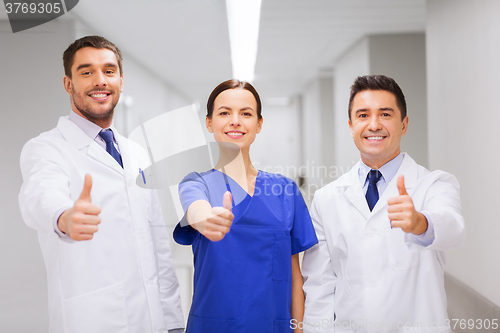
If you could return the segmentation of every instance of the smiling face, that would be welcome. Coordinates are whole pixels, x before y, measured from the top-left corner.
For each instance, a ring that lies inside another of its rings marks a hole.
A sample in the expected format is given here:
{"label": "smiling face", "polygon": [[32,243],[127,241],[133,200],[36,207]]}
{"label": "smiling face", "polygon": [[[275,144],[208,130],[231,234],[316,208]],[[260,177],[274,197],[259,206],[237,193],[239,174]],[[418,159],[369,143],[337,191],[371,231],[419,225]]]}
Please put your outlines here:
{"label": "smiling face", "polygon": [[251,92],[245,89],[237,88],[233,89],[227,89],[222,92],[215,98],[213,112],[211,118],[206,117],[206,125],[209,132],[213,133],[214,137],[217,142],[230,142],[238,145],[242,151],[247,150],[248,152],[250,146],[255,139],[256,134],[260,132],[263,119],[258,120],[257,109],[257,103],[255,98]]}
{"label": "smiling face", "polygon": [[99,49],[91,47],[84,47],[75,53],[71,70],[71,77],[65,76],[63,81],[65,89],[71,97],[72,109],[74,112],[98,125],[103,128],[109,127],[112,121],[113,113],[115,107],[118,102],[120,94],[123,88],[123,77],[120,72],[116,56],[111,50],[105,48]]}
{"label": "smiling face", "polygon": [[353,100],[351,112],[351,119],[349,123],[351,134],[357,147],[360,152],[363,163],[376,170],[397,156],[400,152],[400,145],[401,137],[405,135],[408,127],[408,116],[401,120],[401,112],[397,106],[395,96],[390,92],[382,90],[365,90],[356,94]]}

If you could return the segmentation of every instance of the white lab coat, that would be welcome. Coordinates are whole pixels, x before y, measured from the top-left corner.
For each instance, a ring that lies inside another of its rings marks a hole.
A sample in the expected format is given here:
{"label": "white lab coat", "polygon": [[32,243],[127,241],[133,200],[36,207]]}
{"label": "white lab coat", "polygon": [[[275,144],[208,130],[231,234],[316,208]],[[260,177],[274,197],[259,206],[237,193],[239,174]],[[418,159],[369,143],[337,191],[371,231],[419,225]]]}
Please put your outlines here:
{"label": "white lab coat", "polygon": [[[135,185],[140,166],[143,170],[148,164],[148,156],[142,148],[114,131],[123,160],[124,169],[101,147],[66,117],[61,117],[56,128],[31,140],[25,145],[21,154],[21,168],[24,180],[19,197],[21,212],[27,225],[37,230],[48,276],[50,333],[126,333],[165,332],[169,329],[184,327],[179,288],[175,272],[167,234],[156,193]],[[59,236],[54,229],[54,222],[64,210],[71,207],[82,191],[85,173],[91,174],[93,181],[91,200],[101,207],[99,230],[90,241],[76,241]]]}
{"label": "white lab coat", "polygon": [[[451,332],[446,324],[447,306],[443,277],[445,262],[444,250],[461,247],[464,240],[465,228],[462,216],[458,182],[454,176],[441,171],[430,172],[405,154],[402,165],[370,213],[358,174],[358,164],[337,180],[317,191],[312,204],[311,213],[319,243],[305,252],[302,269],[306,297],[304,323],[306,332],[406,332],[422,329],[426,332]],[[397,180],[399,174],[404,174],[406,188],[414,203],[416,210],[425,214],[433,221],[435,238],[432,244],[426,247],[419,245],[412,234],[406,234],[399,228],[391,228],[387,210],[387,199],[398,195]]]}

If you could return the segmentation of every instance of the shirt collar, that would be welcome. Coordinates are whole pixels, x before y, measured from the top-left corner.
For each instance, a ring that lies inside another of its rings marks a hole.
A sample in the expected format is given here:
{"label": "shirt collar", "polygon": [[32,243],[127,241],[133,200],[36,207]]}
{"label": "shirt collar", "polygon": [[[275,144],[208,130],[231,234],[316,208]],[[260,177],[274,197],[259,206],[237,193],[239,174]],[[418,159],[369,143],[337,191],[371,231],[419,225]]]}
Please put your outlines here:
{"label": "shirt collar", "polygon": [[79,115],[72,110],[69,116],[69,120],[73,122],[88,136],[93,140],[94,140],[103,129],[99,126],[85,118]]}
{"label": "shirt collar", "polygon": [[[405,153],[400,153],[400,154],[379,168],[380,173],[381,172],[383,180],[388,184],[396,174],[398,170],[401,165],[404,158]],[[360,182],[363,186],[365,184],[368,173],[372,169],[362,162],[361,160],[359,164],[358,174]]]}

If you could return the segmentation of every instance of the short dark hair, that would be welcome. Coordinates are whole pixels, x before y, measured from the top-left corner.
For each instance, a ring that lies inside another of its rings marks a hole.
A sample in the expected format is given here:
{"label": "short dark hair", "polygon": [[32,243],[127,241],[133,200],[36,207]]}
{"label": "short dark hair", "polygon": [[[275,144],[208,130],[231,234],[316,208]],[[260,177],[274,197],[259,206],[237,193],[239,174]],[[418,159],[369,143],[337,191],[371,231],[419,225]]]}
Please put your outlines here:
{"label": "short dark hair", "polygon": [[348,110],[349,116],[349,120],[351,120],[352,103],[356,94],[363,91],[370,90],[380,90],[387,91],[395,95],[396,100],[396,104],[399,109],[401,113],[401,118],[403,121],[407,114],[407,109],[406,104],[405,97],[401,89],[394,79],[383,75],[367,75],[365,76],[358,76],[351,87],[350,97],[349,102]]}
{"label": "short dark hair", "polygon": [[105,38],[100,36],[95,35],[93,36],[86,36],[79,39],[75,41],[64,51],[63,56],[63,63],[65,75],[71,78],[71,68],[74,62],[74,56],[77,51],[83,48],[88,47],[92,47],[97,49],[101,49],[105,48],[111,50],[116,56],[119,68],[120,74],[123,74],[122,65],[122,55],[119,49],[111,42]]}
{"label": "short dark hair", "polygon": [[231,79],[233,80],[228,80],[221,83],[213,90],[208,99],[207,104],[207,113],[206,117],[210,119],[212,118],[213,110],[214,106],[214,102],[217,96],[224,91],[230,89],[234,89],[238,88],[243,89],[250,91],[253,95],[257,103],[257,112],[258,120],[262,119],[261,110],[261,101],[259,95],[253,86],[249,83],[244,81],[240,81],[236,79]]}

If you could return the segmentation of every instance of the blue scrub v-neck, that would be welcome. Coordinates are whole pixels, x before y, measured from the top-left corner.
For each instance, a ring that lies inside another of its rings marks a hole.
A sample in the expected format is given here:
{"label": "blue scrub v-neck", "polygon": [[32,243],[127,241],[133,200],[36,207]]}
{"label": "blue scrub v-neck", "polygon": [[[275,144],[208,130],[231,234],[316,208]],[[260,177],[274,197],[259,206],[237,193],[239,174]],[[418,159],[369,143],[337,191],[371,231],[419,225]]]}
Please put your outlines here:
{"label": "blue scrub v-neck", "polygon": [[181,221],[174,230],[174,238],[179,244],[192,245],[194,257],[194,289],[193,298],[186,333],[265,332],[292,332],[290,326],[291,312],[291,256],[314,245],[317,241],[307,207],[295,183],[286,177],[261,171],[257,175],[254,193],[252,197],[238,185],[234,180],[217,170],[210,170],[203,173],[191,173],[179,185],[180,200],[185,211],[196,200],[206,200],[213,206],[222,206],[223,195],[229,186],[235,202],[233,213],[235,217],[230,231],[220,242],[212,242],[189,226],[183,226]]}
{"label": "blue scrub v-neck", "polygon": [[[249,205],[252,200],[253,196],[243,189],[233,178],[226,174],[216,169],[212,169],[212,172],[220,173],[224,178],[226,185],[227,191],[231,192],[232,196],[232,211],[235,217],[233,221],[233,226],[239,218],[243,216]],[[254,189],[254,195],[260,176],[261,172],[259,169],[257,174]],[[245,193],[244,199],[236,203],[235,198],[235,193],[239,194],[236,199],[240,199]]]}

